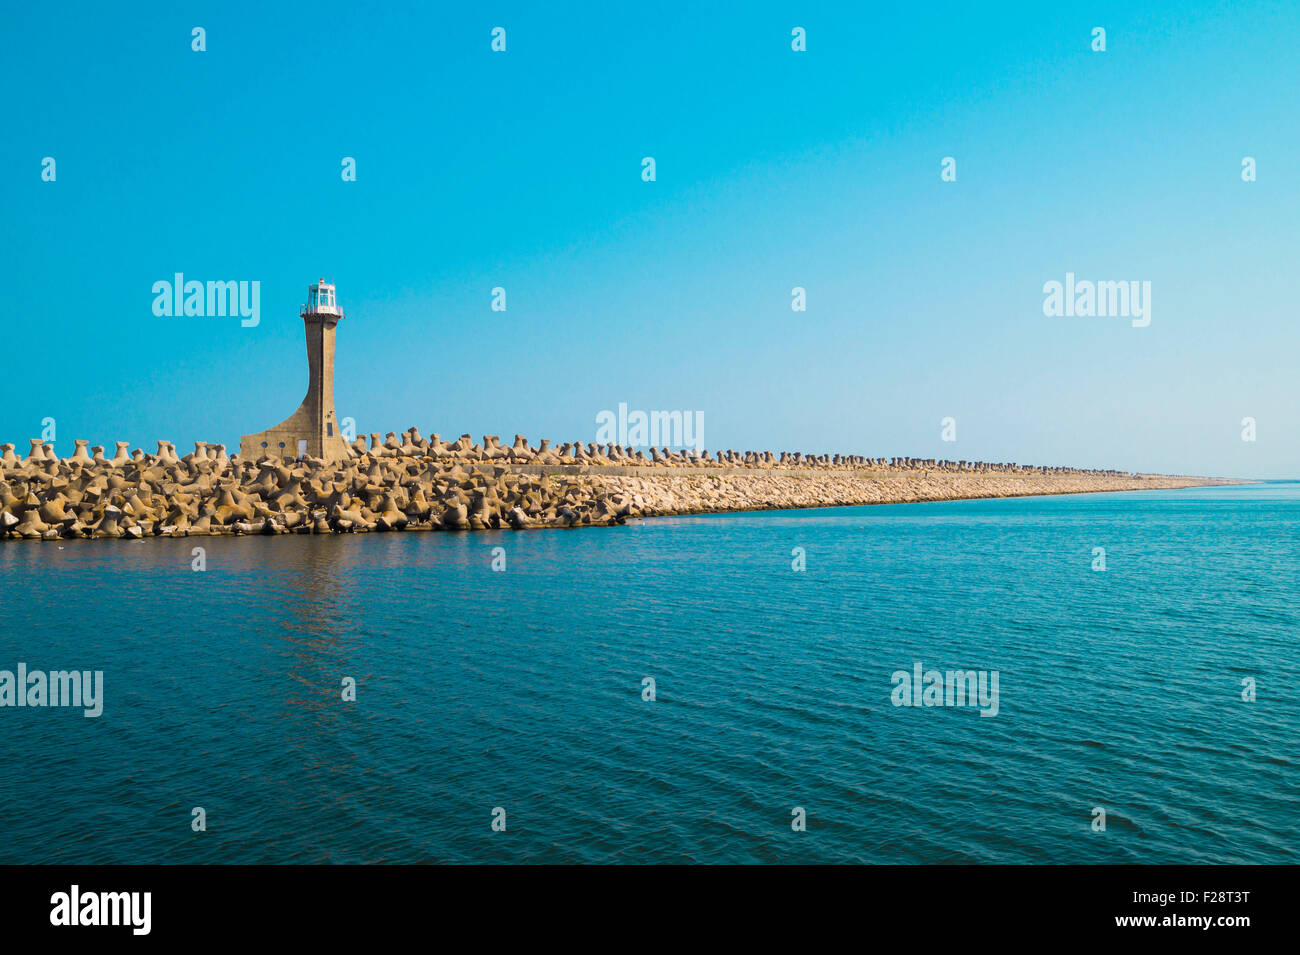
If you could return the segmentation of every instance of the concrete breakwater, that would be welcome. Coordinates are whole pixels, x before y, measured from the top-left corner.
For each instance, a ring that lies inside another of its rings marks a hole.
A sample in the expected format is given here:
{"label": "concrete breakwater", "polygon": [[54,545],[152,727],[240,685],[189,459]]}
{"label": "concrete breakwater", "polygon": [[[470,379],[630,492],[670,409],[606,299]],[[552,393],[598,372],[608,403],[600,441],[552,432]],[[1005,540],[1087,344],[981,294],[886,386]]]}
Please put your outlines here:
{"label": "concrete breakwater", "polygon": [[601,477],[597,479],[608,491],[617,495],[631,494],[637,516],[878,504],[1191,487],[1234,482],[1200,478],[1153,475],[1002,473],[993,472],[957,473],[918,469],[914,471],[870,472],[825,472],[809,476],[780,472],[743,475],[715,475],[705,472],[688,476],[668,473],[647,477]]}
{"label": "concrete breakwater", "polygon": [[26,539],[129,538],[255,534],[552,527],[618,524],[629,518],[675,514],[1194,486],[1229,482],[1214,479],[928,459],[727,451],[701,454],[654,449],[647,453],[605,445],[567,443],[553,450],[547,440],[533,448],[521,435],[507,448],[493,435],[475,445],[467,434],[452,442],[422,437],[414,427],[400,436],[375,434],[348,444],[344,460],[263,456],[254,461],[227,454],[224,445],[196,444],[195,451],[180,458],[170,442],[160,440],[155,454],[118,442],[112,457],[78,439],[72,457],[60,458],[39,439],[21,459],[12,444],[0,445],[0,537]]}

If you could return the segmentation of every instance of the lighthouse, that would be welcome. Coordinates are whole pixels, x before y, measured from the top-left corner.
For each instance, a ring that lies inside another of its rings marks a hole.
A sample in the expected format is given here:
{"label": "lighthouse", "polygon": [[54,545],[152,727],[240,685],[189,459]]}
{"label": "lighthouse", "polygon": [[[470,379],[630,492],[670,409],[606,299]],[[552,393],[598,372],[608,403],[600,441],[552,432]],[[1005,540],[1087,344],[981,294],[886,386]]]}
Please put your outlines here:
{"label": "lighthouse", "polygon": [[241,437],[240,456],[246,460],[255,460],[265,455],[287,459],[309,455],[331,461],[343,460],[348,456],[346,444],[341,434],[334,406],[333,380],[336,324],[345,316],[336,303],[335,286],[322,280],[309,286],[308,299],[300,310],[305,330],[309,377],[307,393],[298,409],[283,422],[265,431]]}

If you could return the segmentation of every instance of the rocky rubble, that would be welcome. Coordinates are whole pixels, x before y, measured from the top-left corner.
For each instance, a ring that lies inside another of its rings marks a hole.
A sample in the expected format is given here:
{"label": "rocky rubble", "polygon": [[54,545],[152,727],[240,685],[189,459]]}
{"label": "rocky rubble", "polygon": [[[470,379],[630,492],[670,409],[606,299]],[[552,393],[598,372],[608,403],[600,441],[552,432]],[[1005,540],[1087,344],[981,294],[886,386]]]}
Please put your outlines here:
{"label": "rocky rubble", "polygon": [[170,442],[161,441],[152,455],[118,441],[111,456],[79,439],[71,456],[62,459],[36,438],[23,459],[11,444],[0,445],[0,537],[49,540],[73,538],[141,539],[145,537],[553,527],[617,524],[631,517],[681,513],[857,504],[1207,484],[1208,480],[974,462],[727,450],[710,455],[652,449],[648,453],[606,445],[566,443],[553,450],[545,439],[534,449],[521,435],[507,448],[493,435],[476,445],[467,434],[450,443],[436,434],[427,440],[413,429],[355,440],[345,461],[267,457],[254,461],[227,455],[224,445],[200,443],[182,458]]}
{"label": "rocky rubble", "polygon": [[633,516],[658,516],[725,511],[801,508],[952,500],[1199,486],[1226,482],[1199,478],[1091,473],[952,474],[939,471],[885,474],[852,471],[810,476],[758,471],[753,474],[699,475],[614,476],[594,478],[606,491],[622,500],[630,495]]}

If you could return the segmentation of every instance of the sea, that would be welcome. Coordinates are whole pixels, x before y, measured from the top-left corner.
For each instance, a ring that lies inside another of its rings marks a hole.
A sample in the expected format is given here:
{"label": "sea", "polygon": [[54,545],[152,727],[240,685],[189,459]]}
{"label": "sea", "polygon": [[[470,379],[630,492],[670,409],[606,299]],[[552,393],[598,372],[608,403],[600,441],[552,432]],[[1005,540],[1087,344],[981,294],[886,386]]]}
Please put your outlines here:
{"label": "sea", "polygon": [[[0,670],[102,672],[102,708],[0,705],[0,863],[1297,863],[1300,850],[1300,483],[1279,482],[1208,488],[727,514],[632,521],[621,527],[563,530],[0,543]],[[985,696],[948,693],[950,673],[980,675]]]}

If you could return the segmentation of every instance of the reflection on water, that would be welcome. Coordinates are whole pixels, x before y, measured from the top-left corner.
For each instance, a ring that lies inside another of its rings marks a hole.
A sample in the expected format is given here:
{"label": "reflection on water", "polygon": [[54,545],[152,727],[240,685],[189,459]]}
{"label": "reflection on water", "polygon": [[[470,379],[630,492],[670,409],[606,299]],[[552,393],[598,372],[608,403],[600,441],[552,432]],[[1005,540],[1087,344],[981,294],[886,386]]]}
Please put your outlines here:
{"label": "reflection on water", "polygon": [[[1296,862],[1300,778],[1294,749],[1300,706],[1288,687],[1300,614],[1300,497],[1294,484],[1255,487],[694,517],[591,530],[156,541],[0,542],[0,665],[105,670],[105,714],[97,721],[66,710],[0,708],[0,862],[509,861]],[[890,675],[918,660],[929,666],[1000,671],[1000,714],[989,720],[974,710],[893,708]],[[808,808],[808,832],[790,831],[792,806]],[[490,832],[492,807],[508,809],[508,832]],[[1091,810],[1107,807],[1108,832],[1091,832]],[[1259,700],[1240,701],[1242,678],[1258,679]],[[207,810],[208,832],[190,831],[192,807]],[[1106,547],[1108,571],[1090,571],[1095,546]],[[641,700],[644,676],[656,678],[658,700]],[[494,546],[506,548],[506,571],[490,570]],[[205,547],[207,571],[192,571],[193,547]],[[356,679],[356,703],[341,700],[343,678]],[[805,549],[807,570],[791,571],[792,548]]]}

